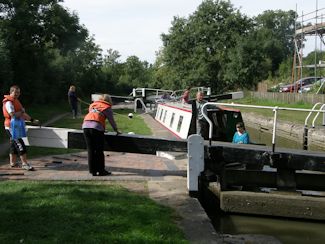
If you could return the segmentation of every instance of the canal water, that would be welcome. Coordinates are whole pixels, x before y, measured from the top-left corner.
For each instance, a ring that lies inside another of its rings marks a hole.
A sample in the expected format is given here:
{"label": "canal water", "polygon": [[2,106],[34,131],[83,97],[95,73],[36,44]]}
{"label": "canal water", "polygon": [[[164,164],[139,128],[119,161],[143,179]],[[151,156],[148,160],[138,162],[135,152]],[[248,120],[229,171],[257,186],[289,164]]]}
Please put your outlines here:
{"label": "canal water", "polygon": [[[250,138],[252,142],[257,143],[265,144],[269,146],[273,145],[272,144],[272,134],[268,133],[267,132],[255,129],[255,128],[248,127],[246,128],[249,134]],[[303,142],[294,141],[281,137],[277,136],[276,139],[276,147],[288,148],[295,149],[303,149]],[[323,151],[322,147],[317,147],[317,145],[311,145],[308,150],[315,151]]]}
{"label": "canal water", "polygon": [[219,226],[215,226],[219,233],[230,234],[256,234],[272,236],[276,238],[281,242],[287,244],[291,244],[320,243],[325,243],[325,223],[323,222],[310,221],[300,220],[302,221],[282,218],[271,218],[251,216],[239,215],[225,215],[220,218]]}
{"label": "canal water", "polygon": [[[216,229],[219,233],[228,234],[257,234],[273,236],[283,243],[293,244],[318,243],[325,243],[325,221],[298,220],[286,218],[265,217],[244,215],[228,214],[222,214],[218,213],[219,216],[213,221]],[[246,128],[252,141],[258,143],[262,143],[270,146],[272,137],[269,133],[264,133],[252,128]],[[288,140],[287,139],[278,137],[276,141],[276,146],[280,147],[289,148],[302,149],[302,143]],[[314,146],[310,149],[313,150],[320,151],[320,149]]]}

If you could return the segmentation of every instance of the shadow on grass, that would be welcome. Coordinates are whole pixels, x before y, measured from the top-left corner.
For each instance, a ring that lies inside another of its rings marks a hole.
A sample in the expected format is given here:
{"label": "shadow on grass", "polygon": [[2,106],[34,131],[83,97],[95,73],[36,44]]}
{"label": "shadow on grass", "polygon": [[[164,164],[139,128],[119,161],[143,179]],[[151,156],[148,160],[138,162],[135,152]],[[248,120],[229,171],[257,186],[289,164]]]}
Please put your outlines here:
{"label": "shadow on grass", "polygon": [[115,243],[186,243],[182,234],[174,223],[175,217],[170,209],[159,205],[146,197],[132,193],[118,186],[106,185],[104,183],[56,182],[2,181],[0,185],[0,214],[1,218],[0,225],[0,243],[7,243]]}

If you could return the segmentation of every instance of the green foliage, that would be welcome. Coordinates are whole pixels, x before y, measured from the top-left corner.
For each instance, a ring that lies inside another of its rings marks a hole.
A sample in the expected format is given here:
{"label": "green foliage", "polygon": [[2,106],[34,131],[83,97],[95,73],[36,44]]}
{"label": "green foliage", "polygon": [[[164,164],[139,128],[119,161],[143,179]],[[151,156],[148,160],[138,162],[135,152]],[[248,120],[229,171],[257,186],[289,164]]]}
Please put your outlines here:
{"label": "green foliage", "polygon": [[120,75],[119,83],[121,84],[128,85],[130,90],[134,87],[148,87],[150,77],[148,72],[146,72],[148,69],[148,63],[146,62],[141,62],[139,58],[135,56],[129,56],[123,66],[123,72],[121,76]]}
{"label": "green foliage", "polygon": [[238,42],[236,48],[231,49],[229,52],[229,62],[226,64],[227,70],[224,77],[226,80],[226,88],[230,89],[234,89],[251,88],[256,85],[260,80],[268,78],[268,72],[271,68],[271,60],[264,57],[261,51],[261,44],[256,42],[256,33],[244,38],[240,38],[241,41]]}
{"label": "green foliage", "polygon": [[117,185],[110,185],[106,183],[72,182],[44,182],[22,181],[2,181],[0,188],[0,198],[1,204],[0,208],[1,218],[0,226],[1,230],[0,243],[187,243],[182,232],[177,227],[174,220],[176,216],[171,209],[157,204],[147,197],[133,193]]}
{"label": "green foliage", "polygon": [[6,43],[3,37],[2,26],[2,22],[0,19],[0,68],[0,91],[2,91],[4,92],[9,83],[12,78],[11,61],[7,47]]}
{"label": "green foliage", "polygon": [[[303,65],[310,65],[314,66],[315,64],[319,64],[322,60],[324,63],[325,59],[325,51],[312,51],[314,52],[310,52],[303,60]],[[316,75],[315,74],[315,68],[303,68],[303,76],[305,77],[307,76],[325,76],[325,69],[323,68],[317,68],[317,72]]]}
{"label": "green foliage", "polygon": [[[88,32],[79,22],[78,16],[69,12],[61,6],[57,0],[35,0],[31,1],[23,0],[11,0],[0,3],[0,7],[1,13],[0,18],[2,30],[2,36],[8,51],[8,58],[11,62],[10,70],[6,73],[12,73],[12,79],[5,84],[4,90],[9,90],[9,86],[14,83],[20,85],[25,96],[28,102],[50,102],[61,100],[66,97],[67,89],[71,83],[78,84],[78,82],[82,83],[86,80],[92,80],[96,76],[95,72],[100,61],[100,50],[94,43],[94,39],[88,36]],[[88,89],[89,85],[85,84],[84,89]],[[48,91],[51,91],[50,96]]]}
{"label": "green foliage", "polygon": [[121,92],[121,86],[118,86],[117,84],[122,73],[122,65],[119,61],[120,55],[118,51],[112,49],[108,49],[106,55],[104,55],[101,69],[101,73],[102,87],[102,91],[103,93],[116,94],[123,94],[123,88]]}
{"label": "green foliage", "polygon": [[256,42],[262,44],[262,51],[265,56],[271,60],[272,64],[271,71],[274,76],[278,69],[280,64],[286,59],[293,54],[294,50],[294,43],[293,39],[295,28],[295,20],[296,14],[293,10],[289,11],[275,10],[277,11],[268,10],[259,15],[255,18],[256,26],[257,37]]}
{"label": "green foliage", "polygon": [[277,11],[266,11],[253,19],[254,27],[250,29],[248,34],[238,39],[239,40],[236,47],[230,51],[230,61],[227,65],[228,71],[225,78],[233,85],[229,87],[234,87],[241,88],[245,87],[250,88],[256,85],[259,81],[277,76],[280,73],[284,79],[291,75],[291,67],[292,63],[291,59],[291,55],[293,51],[293,39],[295,14],[292,10],[287,12],[279,10]]}
{"label": "green foliage", "polygon": [[[310,67],[304,67],[302,71],[302,76],[304,77],[313,76],[320,77],[324,77],[325,75],[325,70],[322,68],[317,67],[315,70],[315,65],[319,64],[320,62],[324,62],[325,58],[325,52],[323,51],[311,51],[307,56],[303,58],[303,65],[310,65]],[[293,58],[289,57],[286,59],[280,64],[279,69],[279,78],[278,80],[282,81],[285,83],[290,83],[292,82],[292,78]],[[300,72],[300,69],[297,69],[296,72]],[[300,77],[300,73],[295,75]],[[298,79],[297,77],[296,80]]]}
{"label": "green foliage", "polygon": [[241,13],[228,1],[221,1],[205,0],[189,18],[175,17],[168,34],[162,34],[163,48],[159,54],[155,68],[155,75],[156,83],[174,89],[189,86],[210,86],[218,93],[231,89],[240,89],[253,87],[261,80],[277,75],[280,64],[290,56],[293,49],[293,41],[292,37],[294,30],[295,13],[291,11],[267,11],[255,18],[251,19]]}
{"label": "green foliage", "polygon": [[172,88],[178,89],[189,85],[194,86],[208,86],[220,90],[225,86],[224,77],[225,69],[225,65],[228,61],[229,50],[235,47],[238,37],[245,34],[249,25],[250,21],[247,17],[240,14],[229,2],[223,1],[217,1],[205,0],[198,8],[188,19],[182,18],[174,18],[169,33],[162,35],[164,47],[161,55],[168,74],[175,75],[166,80],[172,80],[173,84]]}
{"label": "green foliage", "polygon": [[293,58],[291,57],[286,58],[288,59],[283,60],[281,64],[279,66],[279,80],[284,82],[287,83],[291,83],[292,75]]}

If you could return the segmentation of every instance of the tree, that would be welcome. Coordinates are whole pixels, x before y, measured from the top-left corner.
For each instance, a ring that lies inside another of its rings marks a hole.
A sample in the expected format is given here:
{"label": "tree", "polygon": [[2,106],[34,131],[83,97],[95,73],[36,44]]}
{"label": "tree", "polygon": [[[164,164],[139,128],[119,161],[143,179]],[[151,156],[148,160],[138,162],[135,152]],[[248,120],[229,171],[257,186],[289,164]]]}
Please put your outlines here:
{"label": "tree", "polygon": [[248,88],[252,88],[261,80],[268,78],[268,73],[271,69],[272,65],[272,61],[264,56],[262,49],[262,43],[256,42],[256,37],[253,33],[248,36],[243,38],[239,37],[238,42],[235,48],[231,49],[229,53],[229,62],[225,64],[226,68],[225,76],[224,77],[226,85],[224,90],[239,89]]}
{"label": "tree", "polygon": [[144,62],[140,60],[137,56],[129,56],[123,66],[123,72],[119,80],[119,85],[123,85],[130,88],[139,87],[148,87],[150,83],[149,66],[149,65],[145,60]]}
{"label": "tree", "polygon": [[256,42],[263,43],[261,52],[265,55],[265,58],[271,60],[272,64],[271,71],[272,75],[276,75],[278,70],[281,63],[288,58],[293,55],[294,51],[294,40],[295,24],[296,14],[293,10],[288,11],[276,10],[278,11],[268,10],[259,15],[255,18],[256,30]]}
{"label": "tree", "polygon": [[228,1],[219,1],[205,0],[189,18],[174,17],[169,33],[162,35],[163,47],[158,56],[159,64],[155,66],[155,80],[159,79],[159,83],[172,85],[168,87],[179,89],[188,86],[211,86],[215,92],[222,92],[233,89],[251,88],[261,80],[277,75],[281,63],[293,54],[293,39],[295,19],[295,11],[266,11],[255,18],[249,18],[241,13]]}
{"label": "tree", "polygon": [[120,54],[117,50],[109,49],[103,59],[103,64],[101,68],[101,78],[104,82],[104,86],[103,90],[111,94],[118,94],[123,93],[118,85],[118,83],[123,71],[123,66],[119,59],[121,55]]}
{"label": "tree", "polygon": [[[60,85],[64,76],[62,73],[53,72],[52,67],[56,71],[65,72],[66,70],[60,66],[68,63],[70,53],[80,51],[87,41],[88,32],[84,27],[79,24],[79,19],[75,14],[71,14],[60,5],[58,0],[7,0],[0,2],[0,19],[2,24],[3,36],[4,41],[8,50],[8,55],[11,62],[12,82],[21,86],[25,95],[24,97],[31,102],[35,101],[42,102],[50,100],[56,100],[66,94],[66,86],[64,90]],[[54,90],[58,93],[49,95],[43,91]],[[58,94],[62,94],[58,98]]]}
{"label": "tree", "polygon": [[168,34],[162,34],[163,46],[163,57],[164,69],[168,69],[167,73],[174,75],[165,79],[174,80],[174,84],[178,85],[178,89],[189,85],[194,86],[211,86],[217,92],[222,90],[227,85],[224,79],[227,71],[226,65],[229,61],[229,51],[237,45],[238,37],[247,35],[251,22],[248,18],[235,9],[231,3],[227,1],[221,1],[205,0],[198,8],[188,19],[175,17]]}
{"label": "tree", "polygon": [[[6,44],[2,36],[1,27],[0,30],[0,68],[1,66],[0,73],[0,88],[3,95],[6,91],[7,92],[10,83],[11,83],[12,79],[11,62],[8,50],[6,46]],[[0,28],[1,26],[1,21],[0,23]]]}

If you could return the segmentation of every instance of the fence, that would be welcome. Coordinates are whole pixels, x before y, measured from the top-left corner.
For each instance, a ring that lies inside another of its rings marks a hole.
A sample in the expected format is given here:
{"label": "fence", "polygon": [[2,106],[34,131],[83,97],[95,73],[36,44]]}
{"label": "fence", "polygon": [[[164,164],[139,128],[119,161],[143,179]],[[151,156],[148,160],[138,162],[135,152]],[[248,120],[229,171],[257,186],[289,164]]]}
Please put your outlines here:
{"label": "fence", "polygon": [[316,103],[325,103],[325,94],[312,94],[304,93],[306,94],[296,93],[289,93],[269,92],[250,92],[246,95],[252,96],[251,97],[264,99],[277,101],[281,101],[289,104],[299,102],[301,101],[305,103],[315,104]]}

